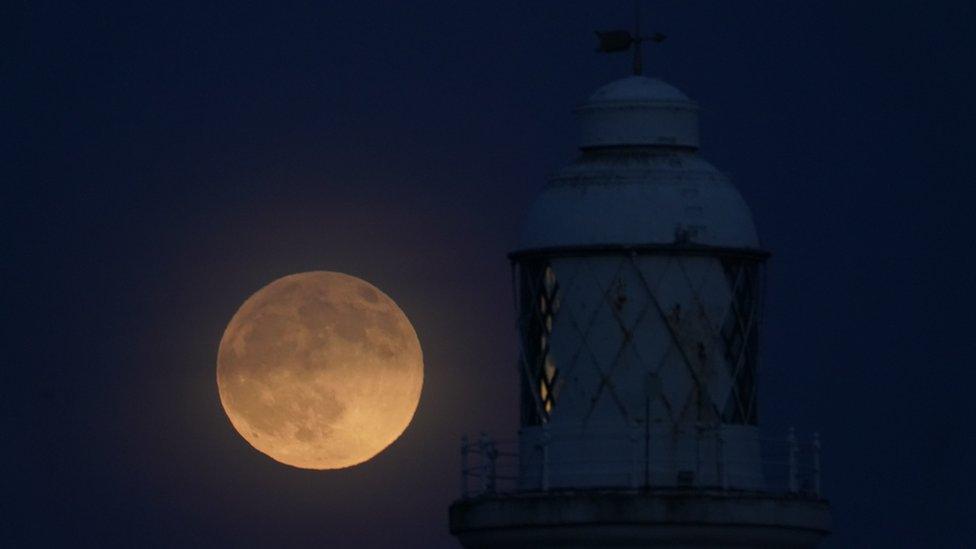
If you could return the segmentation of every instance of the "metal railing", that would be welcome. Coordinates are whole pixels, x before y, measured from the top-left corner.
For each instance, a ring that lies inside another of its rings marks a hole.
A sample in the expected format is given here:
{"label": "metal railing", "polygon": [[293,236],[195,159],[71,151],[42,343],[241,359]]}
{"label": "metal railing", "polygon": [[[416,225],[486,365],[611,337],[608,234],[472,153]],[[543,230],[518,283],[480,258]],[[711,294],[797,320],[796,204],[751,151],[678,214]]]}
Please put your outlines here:
{"label": "metal railing", "polygon": [[[606,487],[640,488],[656,486],[641,483],[640,479],[647,479],[654,473],[676,472],[674,460],[652,459],[637,451],[641,443],[637,437],[614,437],[626,441],[636,450],[628,455],[612,459],[570,459],[553,455],[549,433],[545,430],[536,447],[539,453],[538,469],[520,474],[519,441],[511,439],[494,439],[483,433],[473,441],[466,434],[461,441],[461,470],[460,485],[461,497],[465,499],[485,494],[508,493],[519,491],[549,491],[552,487],[550,475],[555,466],[575,465],[599,471],[593,475],[605,475],[604,465],[613,465],[616,472],[623,471],[629,480],[608,483]],[[821,491],[821,447],[818,434],[814,433],[809,440],[800,441],[791,427],[786,438],[760,438],[760,458],[747,462],[731,459],[723,450],[724,442],[720,432],[716,434],[717,452],[713,459],[688,465],[689,469],[701,472],[703,467],[714,467],[709,476],[715,482],[701,483],[702,475],[695,475],[686,483],[681,482],[680,473],[676,482],[663,484],[657,487],[693,487],[731,490],[741,483],[734,478],[738,465],[758,465],[762,476],[762,486],[758,491],[820,497]],[[578,469],[573,476],[581,475]]]}
{"label": "metal railing", "polygon": [[[471,442],[467,435],[462,436],[461,443],[461,494],[463,498],[481,494],[514,491],[518,478],[518,442],[514,440],[500,441],[489,437],[483,431],[475,442]],[[471,486],[472,478],[475,482],[475,487]],[[500,489],[499,480],[503,485]]]}

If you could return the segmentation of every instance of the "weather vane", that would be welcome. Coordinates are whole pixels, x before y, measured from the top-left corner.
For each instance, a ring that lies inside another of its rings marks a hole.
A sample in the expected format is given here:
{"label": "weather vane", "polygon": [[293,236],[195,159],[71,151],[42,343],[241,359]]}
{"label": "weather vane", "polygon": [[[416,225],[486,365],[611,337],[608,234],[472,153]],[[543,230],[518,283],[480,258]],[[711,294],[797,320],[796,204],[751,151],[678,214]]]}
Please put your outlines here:
{"label": "weather vane", "polygon": [[640,0],[635,0],[635,29],[633,34],[627,30],[596,31],[600,43],[597,52],[612,53],[624,52],[633,48],[633,71],[635,75],[641,75],[643,67],[642,62],[642,42],[648,40],[658,43],[664,42],[666,35],[657,32],[647,35],[642,35],[640,29]]}

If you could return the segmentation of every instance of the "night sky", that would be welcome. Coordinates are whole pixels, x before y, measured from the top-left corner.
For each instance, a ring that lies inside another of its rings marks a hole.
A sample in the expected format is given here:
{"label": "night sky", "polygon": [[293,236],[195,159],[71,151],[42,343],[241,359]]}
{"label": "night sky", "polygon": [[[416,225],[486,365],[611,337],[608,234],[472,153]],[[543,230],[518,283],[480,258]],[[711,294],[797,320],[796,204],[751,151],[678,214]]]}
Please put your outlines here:
{"label": "night sky", "polygon": [[[0,545],[207,546],[456,547],[447,530],[447,507],[458,495],[459,437],[482,429],[511,438],[517,429],[516,344],[507,252],[514,247],[521,218],[551,172],[575,156],[575,123],[570,111],[600,85],[629,73],[629,57],[597,55],[594,30],[631,26],[631,2],[576,1],[227,3],[6,2],[0,14],[0,99],[3,325]],[[765,434],[821,431],[824,448],[824,492],[832,502],[835,530],[827,547],[965,546],[976,536],[976,494],[974,265],[976,143],[976,10],[972,2],[879,2],[647,1],[645,28],[666,33],[669,40],[646,51],[647,72],[674,84],[702,105],[703,155],[730,176],[751,205],[769,260],[759,418]],[[255,451],[233,430],[220,405],[215,382],[216,351],[223,329],[244,298],[279,276],[307,270],[337,270],[369,280],[396,300],[416,327],[426,358],[425,386],[417,415],[401,439],[369,463],[342,471],[314,472],[283,466]]]}

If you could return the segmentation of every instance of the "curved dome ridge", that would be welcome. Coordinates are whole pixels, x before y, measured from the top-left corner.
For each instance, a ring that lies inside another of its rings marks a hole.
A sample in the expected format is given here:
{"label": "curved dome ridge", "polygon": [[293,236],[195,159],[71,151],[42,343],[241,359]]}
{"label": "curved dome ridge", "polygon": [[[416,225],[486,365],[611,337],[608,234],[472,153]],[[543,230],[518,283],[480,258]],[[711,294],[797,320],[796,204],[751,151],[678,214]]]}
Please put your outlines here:
{"label": "curved dome ridge", "polygon": [[698,105],[676,88],[660,80],[641,76],[631,76],[610,83],[600,88],[584,103],[575,109],[581,128],[580,147],[585,149],[627,146],[649,146],[697,148],[699,144],[698,127]]}
{"label": "curved dome ridge", "polygon": [[600,88],[589,97],[588,103],[619,102],[691,102],[690,98],[675,87],[659,79],[640,76],[631,76],[610,83]]}

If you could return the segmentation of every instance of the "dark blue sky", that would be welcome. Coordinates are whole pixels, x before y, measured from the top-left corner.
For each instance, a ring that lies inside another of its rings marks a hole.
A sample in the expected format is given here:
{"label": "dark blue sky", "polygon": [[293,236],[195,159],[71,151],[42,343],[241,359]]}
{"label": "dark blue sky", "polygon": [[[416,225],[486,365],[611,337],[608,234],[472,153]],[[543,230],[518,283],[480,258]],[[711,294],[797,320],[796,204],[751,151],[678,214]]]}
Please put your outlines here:
{"label": "dark blue sky", "polygon": [[[513,246],[520,219],[550,171],[573,159],[575,125],[569,110],[600,85],[628,73],[627,56],[597,56],[592,31],[630,25],[630,1],[222,3],[12,2],[0,13],[0,142],[2,155],[4,337],[0,543],[28,546],[80,541],[133,546],[205,545],[453,548],[446,524],[446,507],[457,494],[458,438],[481,429],[514,436],[517,420],[514,324],[506,252]],[[820,430],[825,445],[824,489],[834,506],[836,531],[828,546],[964,546],[976,536],[972,493],[976,493],[974,288],[976,135],[976,9],[971,2],[647,2],[645,25],[670,37],[647,53],[648,72],[673,83],[702,104],[703,155],[731,176],[751,205],[770,259],[761,384],[761,423],[768,434]],[[314,269],[338,270],[366,278],[395,298],[417,327],[427,364],[423,398],[413,424],[396,444],[372,461],[348,471],[316,473],[284,467],[255,452],[234,432],[220,408],[213,372],[221,330],[244,298],[279,275]]]}

